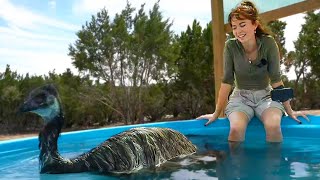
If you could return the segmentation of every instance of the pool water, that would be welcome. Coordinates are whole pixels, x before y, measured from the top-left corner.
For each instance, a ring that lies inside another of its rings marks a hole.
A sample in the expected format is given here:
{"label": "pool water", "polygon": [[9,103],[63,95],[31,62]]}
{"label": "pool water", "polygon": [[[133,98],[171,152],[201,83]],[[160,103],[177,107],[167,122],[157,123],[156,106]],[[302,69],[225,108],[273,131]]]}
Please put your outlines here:
{"label": "pool water", "polygon": [[[18,145],[14,142],[0,143],[0,179],[36,179],[55,180],[72,178],[73,179],[90,179],[94,180],[103,179],[206,179],[250,179],[255,180],[260,179],[275,180],[279,179],[283,180],[288,179],[320,179],[320,145],[319,126],[302,126],[295,125],[288,128],[283,128],[284,138],[283,143],[271,144],[265,142],[265,134],[261,132],[264,127],[248,127],[245,142],[240,144],[229,144],[227,140],[228,129],[210,128],[202,134],[189,133],[188,138],[196,145],[198,149],[197,153],[190,156],[175,159],[165,163],[161,166],[154,169],[144,169],[132,174],[108,174],[86,173],[62,174],[57,175],[45,174],[39,174],[39,166],[38,158],[39,152],[36,138],[25,139],[22,144]],[[62,135],[59,140],[59,151],[65,157],[73,157],[88,151],[105,140],[109,135],[105,138],[98,132],[92,132],[95,138],[77,138],[70,141],[69,136]],[[78,134],[71,135],[72,137],[80,135]]]}
{"label": "pool water", "polygon": [[[102,175],[90,173],[67,174],[59,175],[43,175],[38,173],[38,151],[25,149],[24,153],[19,153],[12,156],[17,156],[18,160],[4,166],[2,165],[0,170],[1,178],[6,179],[61,179],[71,178],[80,179],[106,179],[106,176],[111,179],[127,178],[134,179],[203,179],[213,177],[221,179],[288,179],[292,178],[301,179],[320,179],[320,141],[316,138],[299,138],[295,137],[285,138],[283,144],[268,144],[260,140],[264,138],[250,136],[245,143],[230,148],[225,136],[190,136],[189,138],[198,148],[198,153],[189,157],[178,159],[164,164],[159,168],[151,170],[145,170],[129,175]],[[60,149],[63,156],[68,157],[72,157],[87,151],[92,147],[102,141],[102,139],[96,139],[79,144],[62,144]]]}

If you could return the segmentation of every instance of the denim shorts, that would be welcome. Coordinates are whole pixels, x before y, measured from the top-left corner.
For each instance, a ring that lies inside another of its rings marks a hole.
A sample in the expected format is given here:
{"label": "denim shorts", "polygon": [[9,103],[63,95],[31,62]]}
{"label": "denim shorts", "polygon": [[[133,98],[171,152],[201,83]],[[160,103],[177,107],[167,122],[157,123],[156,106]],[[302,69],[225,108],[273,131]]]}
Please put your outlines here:
{"label": "denim shorts", "polygon": [[270,94],[270,93],[272,89],[270,86],[265,89],[259,90],[244,90],[236,88],[233,91],[229,98],[225,113],[226,113],[227,117],[233,112],[242,112],[246,114],[249,120],[253,118],[255,116],[260,119],[262,114],[266,109],[271,108],[278,108],[284,114],[285,114],[285,110],[283,105],[280,103],[276,101],[272,101]]}

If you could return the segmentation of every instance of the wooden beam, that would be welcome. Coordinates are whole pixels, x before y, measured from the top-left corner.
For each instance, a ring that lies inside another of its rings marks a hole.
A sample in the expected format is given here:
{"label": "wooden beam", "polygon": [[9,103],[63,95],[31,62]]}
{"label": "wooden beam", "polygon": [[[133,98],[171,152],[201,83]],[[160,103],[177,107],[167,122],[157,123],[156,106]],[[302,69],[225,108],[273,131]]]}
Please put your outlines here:
{"label": "wooden beam", "polygon": [[[221,79],[223,75],[223,50],[226,37],[224,27],[224,17],[223,4],[223,0],[211,0],[212,23],[213,43],[213,49],[214,57],[213,59],[214,63],[214,68],[215,88],[215,100],[217,104],[218,94],[220,89],[221,83]],[[224,110],[221,115],[219,116],[224,116]]]}
{"label": "wooden beam", "polygon": [[[268,23],[268,22],[272,21],[289,16],[296,14],[302,13],[304,12],[313,10],[318,9],[320,8],[320,0],[306,0],[304,1],[290,5],[277,9],[262,13],[261,14],[260,16],[264,23]],[[231,32],[231,28],[229,24],[228,23],[224,25],[224,27],[226,32]]]}

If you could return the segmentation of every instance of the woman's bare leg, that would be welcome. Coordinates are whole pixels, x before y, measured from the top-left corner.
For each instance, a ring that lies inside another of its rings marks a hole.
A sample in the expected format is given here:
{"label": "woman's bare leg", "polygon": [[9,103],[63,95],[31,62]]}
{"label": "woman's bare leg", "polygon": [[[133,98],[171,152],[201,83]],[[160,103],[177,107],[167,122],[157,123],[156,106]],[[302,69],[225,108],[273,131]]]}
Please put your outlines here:
{"label": "woman's bare leg", "polygon": [[268,108],[262,113],[261,120],[264,125],[264,126],[266,133],[266,141],[271,142],[282,142],[283,138],[281,130],[281,122],[282,114],[281,110],[280,110],[276,108]]}
{"label": "woman's bare leg", "polygon": [[248,117],[245,113],[241,112],[232,112],[228,117],[228,118],[230,122],[230,128],[228,140],[230,141],[241,142],[245,140],[245,134],[247,126],[249,121]]}

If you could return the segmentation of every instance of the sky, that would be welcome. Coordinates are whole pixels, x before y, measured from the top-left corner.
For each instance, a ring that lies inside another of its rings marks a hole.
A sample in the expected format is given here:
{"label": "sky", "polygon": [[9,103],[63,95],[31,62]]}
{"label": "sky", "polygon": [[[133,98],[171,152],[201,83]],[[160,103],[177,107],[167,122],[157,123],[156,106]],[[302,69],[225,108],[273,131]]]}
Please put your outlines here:
{"label": "sky", "polygon": [[[75,74],[77,69],[73,67],[71,57],[68,56],[68,47],[75,42],[77,38],[76,34],[87,21],[90,21],[91,17],[105,7],[112,18],[124,8],[126,4],[126,0],[0,0],[0,72],[4,71],[7,64],[9,64],[11,69],[21,74],[38,75],[47,75],[49,71],[59,73],[63,73],[69,67]],[[210,0],[190,0],[186,1],[180,0],[160,0],[160,10],[163,14],[164,18],[168,18],[173,21],[172,30],[177,34],[186,30],[187,26],[197,19],[203,27],[211,20],[211,9]],[[297,39],[301,26],[304,22],[303,14],[293,15],[279,20],[285,21],[287,24],[285,31],[286,44],[285,46],[287,50],[294,50],[293,42]],[[145,9],[150,9],[157,0],[129,0],[133,7],[139,9],[140,5],[146,2]]]}

